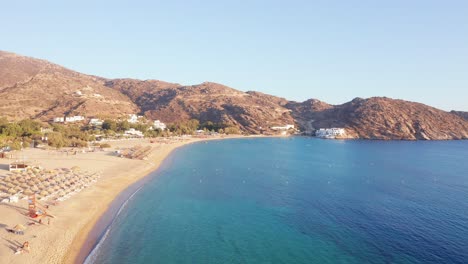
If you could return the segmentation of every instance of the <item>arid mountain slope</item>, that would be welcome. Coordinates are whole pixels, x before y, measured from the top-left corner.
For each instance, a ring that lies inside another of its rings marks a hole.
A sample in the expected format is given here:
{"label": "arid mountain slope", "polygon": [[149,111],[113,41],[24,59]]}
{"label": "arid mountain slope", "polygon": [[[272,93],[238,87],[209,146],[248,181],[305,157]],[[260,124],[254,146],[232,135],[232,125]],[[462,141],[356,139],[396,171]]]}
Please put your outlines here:
{"label": "arid mountain slope", "polygon": [[457,111],[451,110],[453,111],[449,112],[463,118],[464,119],[468,121],[468,112],[462,111]]}
{"label": "arid mountain slope", "polygon": [[381,97],[374,97],[367,99],[357,98],[347,103],[340,105],[332,106],[316,100],[310,100],[303,103],[294,103],[290,105],[296,119],[306,128],[311,129],[325,127],[345,127],[350,137],[354,138],[377,139],[407,139],[411,140],[420,139],[468,139],[468,122],[465,120],[453,114],[419,103],[405,101]]}
{"label": "arid mountain slope", "polygon": [[187,86],[155,80],[109,79],[82,74],[45,61],[0,51],[0,115],[11,119],[34,118],[46,121],[54,117],[66,115],[102,116],[117,117],[131,113],[141,113],[152,119],[159,119],[165,122],[175,122],[196,118],[202,122],[209,121],[229,124],[251,133],[267,132],[271,126],[291,124],[299,125],[303,130],[311,132],[318,128],[345,127],[349,138],[382,139],[468,139],[468,123],[465,112],[446,112],[423,104],[380,97],[365,99],[358,98],[341,105],[332,105],[313,99],[300,103],[257,92],[242,92],[220,84],[207,82],[197,85]]}
{"label": "arid mountain slope", "polygon": [[194,118],[198,119],[202,122],[209,121],[228,124],[237,126],[246,131],[253,133],[258,133],[264,128],[285,123],[292,124],[294,121],[289,113],[289,110],[283,107],[287,102],[287,100],[256,92],[251,92],[245,93],[220,84],[207,82],[197,85],[189,86],[185,86],[157,81],[119,80],[107,81],[106,85],[127,94],[140,108],[143,113],[148,117],[152,119],[159,119],[165,122],[174,122]]}
{"label": "arid mountain slope", "polygon": [[29,58],[6,52],[0,52],[0,113],[12,119],[31,118],[37,118],[45,121],[57,116],[70,115],[80,115],[94,116],[98,115],[107,116],[117,116],[129,113],[138,112],[138,107],[126,96],[103,85],[103,78],[81,74],[46,61]]}

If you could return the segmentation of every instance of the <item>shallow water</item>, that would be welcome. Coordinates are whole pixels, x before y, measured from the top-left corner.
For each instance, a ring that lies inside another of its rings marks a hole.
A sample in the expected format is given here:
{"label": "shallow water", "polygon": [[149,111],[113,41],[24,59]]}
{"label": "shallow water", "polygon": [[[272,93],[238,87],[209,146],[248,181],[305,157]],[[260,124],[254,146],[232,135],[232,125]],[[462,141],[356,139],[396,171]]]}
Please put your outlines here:
{"label": "shallow water", "polygon": [[130,199],[113,223],[104,240],[87,261],[94,263],[468,263],[468,141],[427,142],[384,141],[339,141],[297,137],[292,138],[236,139],[189,145],[175,151],[141,190]]}

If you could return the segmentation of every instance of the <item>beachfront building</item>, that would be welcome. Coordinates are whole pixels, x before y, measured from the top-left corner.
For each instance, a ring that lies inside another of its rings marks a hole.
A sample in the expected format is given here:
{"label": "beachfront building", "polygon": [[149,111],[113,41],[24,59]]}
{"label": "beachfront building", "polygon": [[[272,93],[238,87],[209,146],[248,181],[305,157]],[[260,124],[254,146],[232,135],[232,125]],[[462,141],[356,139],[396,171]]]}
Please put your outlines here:
{"label": "beachfront building", "polygon": [[130,129],[125,131],[124,134],[124,136],[131,137],[142,137],[144,136],[142,132],[138,130],[133,129],[135,128],[130,128]]}
{"label": "beachfront building", "polygon": [[29,165],[24,162],[21,162],[17,161],[10,164],[9,165],[9,171],[13,172],[14,171],[26,171],[29,166]]}
{"label": "beachfront building", "polygon": [[286,131],[290,129],[294,129],[296,127],[293,125],[286,125],[284,126],[277,126],[269,127],[273,130],[280,131],[286,130]]}
{"label": "beachfront building", "polygon": [[162,122],[159,120],[155,120],[153,124],[153,128],[156,129],[165,130],[166,128],[166,124]]}
{"label": "beachfront building", "polygon": [[317,137],[326,138],[332,138],[341,137],[345,135],[345,129],[343,128],[321,128],[317,130],[316,130],[315,134]]}

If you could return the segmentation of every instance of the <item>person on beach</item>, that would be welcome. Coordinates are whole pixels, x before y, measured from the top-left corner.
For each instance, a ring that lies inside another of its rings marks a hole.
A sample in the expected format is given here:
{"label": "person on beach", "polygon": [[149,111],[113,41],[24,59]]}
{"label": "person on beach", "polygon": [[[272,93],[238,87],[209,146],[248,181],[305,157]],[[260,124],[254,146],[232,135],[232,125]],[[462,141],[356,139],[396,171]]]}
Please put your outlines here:
{"label": "person on beach", "polygon": [[20,254],[25,252],[29,253],[30,251],[29,242],[27,241],[23,243],[23,245],[18,247],[15,253],[16,254]]}

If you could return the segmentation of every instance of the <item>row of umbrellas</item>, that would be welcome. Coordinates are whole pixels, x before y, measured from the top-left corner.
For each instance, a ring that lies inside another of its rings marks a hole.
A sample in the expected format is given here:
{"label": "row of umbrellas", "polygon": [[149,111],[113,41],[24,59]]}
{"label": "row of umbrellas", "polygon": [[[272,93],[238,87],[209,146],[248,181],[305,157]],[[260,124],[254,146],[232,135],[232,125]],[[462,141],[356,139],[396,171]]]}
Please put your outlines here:
{"label": "row of umbrellas", "polygon": [[85,188],[97,180],[99,176],[98,174],[91,174],[87,172],[81,172],[77,166],[70,169],[64,168],[52,170],[43,170],[35,168],[19,173],[13,173],[0,180],[0,190],[12,195],[17,194],[21,192],[27,195],[34,193],[38,194],[41,196],[46,196],[51,194],[66,195],[67,193]]}

